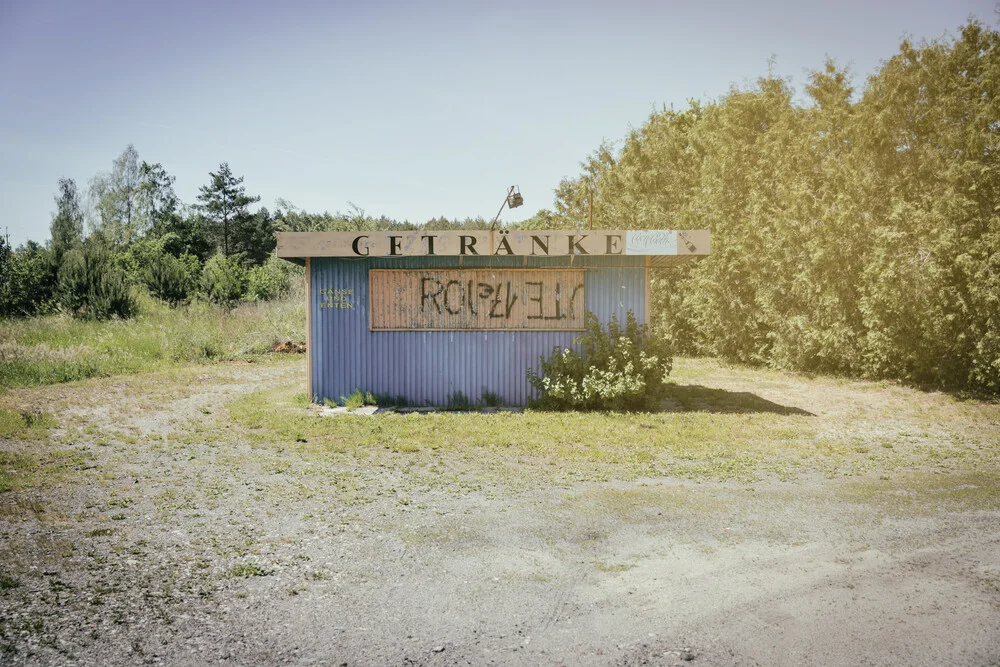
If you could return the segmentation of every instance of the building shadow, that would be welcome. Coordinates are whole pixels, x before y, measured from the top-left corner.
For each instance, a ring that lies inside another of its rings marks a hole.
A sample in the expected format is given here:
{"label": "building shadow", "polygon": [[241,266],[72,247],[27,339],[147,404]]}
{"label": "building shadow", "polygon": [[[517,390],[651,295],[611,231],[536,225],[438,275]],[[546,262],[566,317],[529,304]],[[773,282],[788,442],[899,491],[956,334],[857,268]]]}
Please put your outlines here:
{"label": "building shadow", "polygon": [[800,408],[782,405],[768,400],[749,392],[737,392],[695,385],[675,385],[668,386],[666,397],[660,407],[660,412],[705,412],[731,414],[769,413],[783,415],[815,416],[814,414]]}

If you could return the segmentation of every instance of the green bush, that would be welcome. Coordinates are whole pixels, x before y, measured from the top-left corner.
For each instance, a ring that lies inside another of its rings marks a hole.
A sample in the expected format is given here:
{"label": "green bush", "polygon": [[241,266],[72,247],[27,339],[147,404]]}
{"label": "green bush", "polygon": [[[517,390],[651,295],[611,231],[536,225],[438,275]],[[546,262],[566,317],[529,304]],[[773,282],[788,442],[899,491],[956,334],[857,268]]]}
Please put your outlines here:
{"label": "green bush", "polygon": [[225,257],[222,253],[217,253],[206,262],[202,274],[202,288],[205,294],[211,301],[224,305],[233,305],[241,299],[246,287],[246,271],[236,256]]}
{"label": "green bush", "polygon": [[460,390],[456,390],[448,395],[446,402],[446,409],[457,411],[466,411],[475,408],[475,406],[471,400]]}
{"label": "green bush", "polygon": [[996,93],[996,74],[1000,69],[1000,31],[972,20],[952,35],[918,45],[906,40],[855,90],[849,72],[832,61],[808,74],[798,90],[773,73],[706,103],[692,102],[687,109],[657,111],[627,136],[620,150],[603,144],[585,161],[582,175],[562,182],[556,194],[556,225],[587,220],[592,196],[594,228],[611,228],[623,219],[638,227],[658,228],[667,219],[678,229],[708,229],[711,233],[711,256],[695,263],[655,270],[651,297],[656,327],[681,351],[739,362],[806,371],[903,380],[919,385],[1000,393],[1000,125],[1000,97]]}
{"label": "green bush", "polygon": [[56,268],[48,251],[37,244],[30,242],[14,250],[5,247],[4,253],[5,257],[0,268],[0,318],[28,317],[45,314],[53,311],[55,306]]}
{"label": "green bush", "polygon": [[263,265],[251,267],[247,272],[247,284],[244,297],[248,300],[271,300],[285,296],[289,292],[290,284],[290,278],[294,269],[294,265],[272,254]]}
{"label": "green bush", "polygon": [[153,257],[143,273],[143,281],[151,294],[162,300],[174,305],[184,302],[190,297],[197,283],[196,278],[199,267],[198,259],[192,255],[185,253],[182,257],[178,258],[168,254],[163,254]]}
{"label": "green bush", "polygon": [[487,407],[499,407],[503,405],[503,399],[498,393],[490,391],[484,387],[481,393],[481,403]]}
{"label": "green bush", "polygon": [[137,312],[137,304],[123,270],[112,264],[110,253],[97,241],[64,253],[58,272],[58,289],[60,305],[76,317],[99,319],[108,319],[112,317],[129,318]]}
{"label": "green bush", "polygon": [[615,316],[605,330],[595,316],[588,311],[585,316],[585,332],[577,341],[581,346],[582,354],[572,349],[555,347],[550,358],[540,358],[540,373],[528,369],[528,381],[541,395],[531,405],[545,409],[580,409],[643,410],[656,408],[663,396],[666,378],[672,368],[672,357],[666,344],[648,335],[644,324],[640,327],[629,310],[625,329],[621,328]]}

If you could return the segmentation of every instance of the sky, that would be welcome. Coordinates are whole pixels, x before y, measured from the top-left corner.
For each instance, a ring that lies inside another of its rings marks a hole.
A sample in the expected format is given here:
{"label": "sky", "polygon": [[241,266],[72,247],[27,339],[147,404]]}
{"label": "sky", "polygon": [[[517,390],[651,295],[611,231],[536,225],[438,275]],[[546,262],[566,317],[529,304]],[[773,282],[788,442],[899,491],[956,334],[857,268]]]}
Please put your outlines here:
{"label": "sky", "polygon": [[6,227],[13,245],[48,239],[58,178],[74,178],[81,190],[131,142],[145,162],[160,163],[175,178],[177,195],[189,205],[223,161],[269,209],[280,197],[309,212],[346,211],[352,204],[375,216],[420,222],[436,216],[494,218],[510,185],[518,185],[526,205],[503,213],[501,221],[516,222],[553,205],[553,192],[561,180],[579,175],[579,163],[603,141],[619,142],[655,110],[723,96],[733,86],[747,87],[768,71],[768,62],[800,90],[810,70],[821,69],[828,56],[851,68],[858,90],[907,36],[916,41],[952,35],[972,16],[993,27],[998,23],[996,0],[879,1],[635,2],[337,2],[92,1],[0,0],[0,234]]}

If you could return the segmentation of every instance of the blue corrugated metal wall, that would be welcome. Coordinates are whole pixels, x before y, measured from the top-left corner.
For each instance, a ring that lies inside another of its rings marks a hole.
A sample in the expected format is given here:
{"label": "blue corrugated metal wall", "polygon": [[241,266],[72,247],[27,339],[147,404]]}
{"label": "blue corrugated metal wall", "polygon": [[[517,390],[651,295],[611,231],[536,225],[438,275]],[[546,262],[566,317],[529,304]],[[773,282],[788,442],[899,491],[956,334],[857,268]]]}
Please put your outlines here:
{"label": "blue corrugated metal wall", "polygon": [[[458,257],[416,257],[392,259],[311,258],[312,360],[313,398],[337,400],[357,389],[383,395],[406,397],[410,405],[446,405],[450,395],[459,390],[473,402],[479,401],[484,388],[499,395],[507,405],[524,405],[533,391],[526,378],[527,369],[536,367],[540,356],[547,356],[555,346],[573,347],[578,332],[538,331],[369,331],[368,269],[375,268],[459,268]],[[590,269],[585,276],[585,307],[606,323],[614,313],[622,323],[630,309],[641,323],[645,312],[644,257],[575,257],[572,267]],[[527,268],[571,266],[567,258],[480,257],[464,257],[461,268]],[[354,290],[350,297],[352,308],[319,308],[323,290]]]}

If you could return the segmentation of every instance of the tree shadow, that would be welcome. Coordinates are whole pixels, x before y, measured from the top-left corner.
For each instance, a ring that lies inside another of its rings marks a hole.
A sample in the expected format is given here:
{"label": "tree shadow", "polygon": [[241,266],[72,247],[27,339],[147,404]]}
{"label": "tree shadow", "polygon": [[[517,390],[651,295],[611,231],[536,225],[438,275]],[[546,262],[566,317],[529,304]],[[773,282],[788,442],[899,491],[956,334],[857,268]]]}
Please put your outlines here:
{"label": "tree shadow", "polygon": [[660,412],[689,412],[694,411],[731,414],[768,413],[783,415],[792,415],[815,416],[814,414],[800,408],[780,405],[749,392],[737,392],[695,385],[674,385],[668,386],[665,398],[660,407]]}

